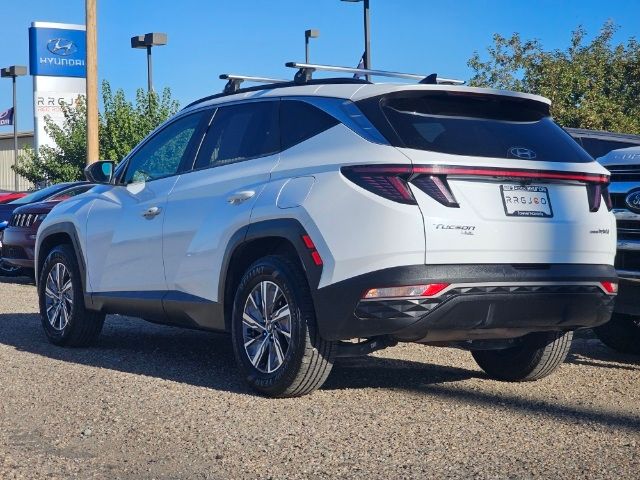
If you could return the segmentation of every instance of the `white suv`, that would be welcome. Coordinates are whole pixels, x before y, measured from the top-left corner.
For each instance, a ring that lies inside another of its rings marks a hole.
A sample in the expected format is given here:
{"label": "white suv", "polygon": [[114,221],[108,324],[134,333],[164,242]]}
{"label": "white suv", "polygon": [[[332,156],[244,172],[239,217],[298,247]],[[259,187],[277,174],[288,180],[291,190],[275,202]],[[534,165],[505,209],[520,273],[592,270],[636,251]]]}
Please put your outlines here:
{"label": "white suv", "polygon": [[252,387],[269,396],[298,396],[315,390],[326,380],[336,357],[365,354],[401,341],[468,348],[489,377],[514,381],[543,378],[565,359],[574,329],[604,324],[610,317],[618,281],[613,265],[616,246],[615,220],[608,207],[608,173],[549,118],[549,100],[535,95],[435,83],[422,85],[374,84],[355,79],[301,80],[296,82],[255,87],[206,98],[190,105],[151,134],[114,169],[111,162],[97,162],[87,169],[88,178],[103,184],[54,208],[38,231],[36,264],[42,321],[47,337],[57,345],[85,345],[99,335],[106,312],[138,316],[151,321],[206,330],[230,332],[240,370]]}

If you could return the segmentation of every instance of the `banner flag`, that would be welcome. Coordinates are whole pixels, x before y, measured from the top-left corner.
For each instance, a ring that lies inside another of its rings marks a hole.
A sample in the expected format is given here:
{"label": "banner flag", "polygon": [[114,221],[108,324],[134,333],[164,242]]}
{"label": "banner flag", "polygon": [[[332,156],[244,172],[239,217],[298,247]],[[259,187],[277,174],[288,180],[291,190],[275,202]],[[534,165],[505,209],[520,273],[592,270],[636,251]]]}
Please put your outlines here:
{"label": "banner flag", "polygon": [[14,111],[13,107],[10,108],[2,112],[0,112],[0,126],[13,125],[13,115]]}

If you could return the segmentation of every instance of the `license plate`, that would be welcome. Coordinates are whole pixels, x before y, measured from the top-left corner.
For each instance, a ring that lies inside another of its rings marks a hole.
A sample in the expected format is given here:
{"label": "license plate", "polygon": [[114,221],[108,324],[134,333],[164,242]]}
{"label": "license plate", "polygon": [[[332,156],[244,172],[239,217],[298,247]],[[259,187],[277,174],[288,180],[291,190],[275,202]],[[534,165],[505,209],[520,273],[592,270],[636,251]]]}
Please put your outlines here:
{"label": "license plate", "polygon": [[505,212],[507,216],[529,217],[553,217],[553,212],[547,187],[537,186],[507,185],[501,185],[500,188]]}

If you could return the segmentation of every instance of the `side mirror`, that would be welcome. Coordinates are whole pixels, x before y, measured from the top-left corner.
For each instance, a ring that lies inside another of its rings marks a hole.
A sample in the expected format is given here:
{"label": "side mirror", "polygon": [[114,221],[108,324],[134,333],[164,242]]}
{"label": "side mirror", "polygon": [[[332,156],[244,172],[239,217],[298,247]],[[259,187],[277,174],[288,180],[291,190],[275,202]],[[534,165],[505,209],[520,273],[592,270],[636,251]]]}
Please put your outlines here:
{"label": "side mirror", "polygon": [[99,184],[110,184],[113,177],[115,166],[114,162],[110,161],[98,161],[87,166],[84,170],[85,177],[89,182]]}

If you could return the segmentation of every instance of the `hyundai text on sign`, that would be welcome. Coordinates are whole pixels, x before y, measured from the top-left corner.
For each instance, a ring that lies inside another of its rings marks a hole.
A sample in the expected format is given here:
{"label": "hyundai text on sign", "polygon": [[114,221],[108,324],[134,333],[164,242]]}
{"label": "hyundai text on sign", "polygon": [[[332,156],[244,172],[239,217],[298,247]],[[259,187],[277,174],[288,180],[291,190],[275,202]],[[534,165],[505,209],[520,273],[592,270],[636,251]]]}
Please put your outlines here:
{"label": "hyundai text on sign", "polygon": [[30,70],[32,75],[64,77],[86,77],[86,39],[84,31],[58,28],[29,27],[30,53]]}

